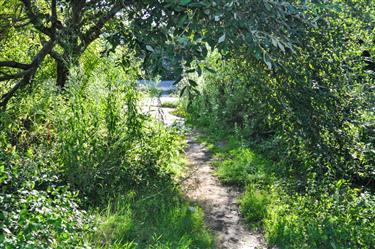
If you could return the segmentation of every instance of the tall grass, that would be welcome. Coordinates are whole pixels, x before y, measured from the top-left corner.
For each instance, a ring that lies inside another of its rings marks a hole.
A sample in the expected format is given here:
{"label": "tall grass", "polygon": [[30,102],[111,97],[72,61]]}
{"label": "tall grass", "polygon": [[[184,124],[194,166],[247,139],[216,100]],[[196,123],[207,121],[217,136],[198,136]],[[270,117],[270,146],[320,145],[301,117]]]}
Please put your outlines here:
{"label": "tall grass", "polygon": [[179,164],[178,158],[182,155],[184,142],[179,132],[162,124],[139,111],[139,100],[142,96],[134,84],[138,76],[138,68],[127,68],[126,73],[119,67],[114,66],[116,59],[106,58],[93,65],[72,68],[66,89],[61,91],[56,88],[53,80],[38,78],[33,86],[27,89],[10,102],[7,112],[1,112],[0,129],[0,207],[3,212],[0,215],[0,247],[9,248],[78,248],[91,246],[113,248],[209,248],[212,244],[212,237],[204,226],[202,212],[197,208],[190,208],[190,204],[181,197],[174,179],[183,166]]}
{"label": "tall grass", "polygon": [[212,236],[205,227],[203,220],[203,213],[200,208],[183,200],[178,192],[171,190],[159,194],[151,198],[141,198],[133,192],[121,197],[117,198],[106,207],[105,211],[97,214],[98,228],[91,238],[97,247],[114,248],[120,248],[128,246],[130,248],[168,248],[172,249],[177,248],[212,248],[213,244]]}

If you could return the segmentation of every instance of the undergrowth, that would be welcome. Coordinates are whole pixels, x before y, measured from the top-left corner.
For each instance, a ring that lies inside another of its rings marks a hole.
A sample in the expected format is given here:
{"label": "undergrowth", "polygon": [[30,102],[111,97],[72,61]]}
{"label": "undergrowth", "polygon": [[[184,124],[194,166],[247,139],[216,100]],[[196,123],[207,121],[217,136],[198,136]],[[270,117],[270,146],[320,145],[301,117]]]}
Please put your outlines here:
{"label": "undergrowth", "polygon": [[49,80],[42,77],[36,78],[35,85],[26,89],[9,103],[6,112],[0,112],[0,248],[7,248],[210,248],[212,244],[212,236],[204,226],[202,211],[182,198],[179,192],[176,180],[184,166],[182,160],[184,140],[178,128],[169,128],[140,111],[139,101],[142,95],[136,87],[136,80],[138,76],[137,60],[125,72],[116,66],[116,57],[101,59],[96,65],[86,64],[71,69],[67,88],[58,91],[53,80]]}
{"label": "undergrowth", "polygon": [[212,248],[213,244],[212,236],[205,227],[203,220],[203,213],[200,208],[191,204],[184,200],[176,190],[169,190],[154,196],[151,193],[138,196],[135,192],[131,192],[119,198],[109,204],[106,209],[96,215],[99,224],[96,232],[92,235],[91,239],[96,247],[113,248],[168,248],[172,249],[177,248]]}
{"label": "undergrowth", "polygon": [[[368,27],[369,23],[373,23],[373,8],[365,1],[330,1],[339,8],[324,8],[313,4],[314,11],[328,17],[317,26],[305,27],[306,37],[297,53],[288,57],[285,53],[272,59],[279,65],[267,68],[256,60],[236,53],[221,54],[218,50],[209,51],[208,57],[194,65],[202,69],[200,73],[189,72],[185,82],[195,82],[196,90],[186,94],[178,112],[183,114],[189,123],[203,130],[206,135],[202,137],[220,160],[215,163],[217,176],[225,183],[239,186],[244,190],[240,201],[242,214],[251,226],[263,231],[269,244],[278,248],[375,248],[375,229],[374,162],[375,158],[374,141],[374,92],[372,87],[374,80],[374,68],[368,66],[365,57],[373,59],[374,35]],[[266,58],[266,52],[256,56]],[[361,38],[357,37],[358,32],[362,33]]]}
{"label": "undergrowth", "polygon": [[208,146],[214,153],[214,157],[219,158],[214,163],[216,173],[220,180],[226,184],[237,185],[243,189],[243,193],[240,199],[240,210],[250,229],[261,230],[270,246],[274,245],[280,248],[373,248],[375,244],[373,233],[375,226],[375,200],[371,193],[350,186],[349,182],[342,180],[332,182],[331,180],[319,181],[316,175],[309,175],[309,181],[304,191],[300,191],[298,180],[290,170],[286,170],[285,162],[268,160],[265,154],[261,153],[262,149],[252,147],[253,145],[246,144],[239,135],[220,130],[211,130],[206,127],[199,126],[204,135],[200,136],[200,141]]}
{"label": "undergrowth", "polygon": [[165,101],[161,103],[161,107],[166,108],[176,108],[178,106],[178,102],[176,101]]}

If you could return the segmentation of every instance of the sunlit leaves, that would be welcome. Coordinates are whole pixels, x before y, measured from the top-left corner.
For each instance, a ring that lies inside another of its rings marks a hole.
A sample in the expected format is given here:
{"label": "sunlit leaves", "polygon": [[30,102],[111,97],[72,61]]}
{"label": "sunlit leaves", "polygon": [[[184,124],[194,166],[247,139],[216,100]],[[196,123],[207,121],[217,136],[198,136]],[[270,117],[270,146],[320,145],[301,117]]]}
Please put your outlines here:
{"label": "sunlit leaves", "polygon": [[218,42],[219,43],[221,43],[225,41],[225,39],[226,35],[224,33],[223,35],[219,37]]}

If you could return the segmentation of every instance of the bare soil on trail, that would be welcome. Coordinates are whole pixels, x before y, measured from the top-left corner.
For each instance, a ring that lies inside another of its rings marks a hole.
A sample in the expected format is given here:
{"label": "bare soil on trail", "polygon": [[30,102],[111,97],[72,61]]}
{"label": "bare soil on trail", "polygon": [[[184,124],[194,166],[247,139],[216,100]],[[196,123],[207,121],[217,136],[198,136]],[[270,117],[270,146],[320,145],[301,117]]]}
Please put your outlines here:
{"label": "bare soil on trail", "polygon": [[[187,174],[188,178],[182,184],[182,188],[188,199],[196,203],[203,208],[207,227],[216,235],[216,248],[221,249],[260,249],[267,248],[261,234],[257,232],[252,232],[247,229],[240,214],[239,205],[237,200],[240,195],[239,191],[232,187],[224,186],[215,175],[211,162],[214,161],[209,150],[203,145],[198,142],[199,133],[194,131],[187,134],[188,146],[186,151],[189,167]],[[162,117],[157,117],[167,125],[171,125],[175,122],[181,122],[181,118],[175,116],[170,112],[174,109],[168,108],[161,108],[157,103],[151,110],[155,113],[162,114]],[[156,106],[158,111],[154,110]],[[162,98],[159,105],[163,100]]]}
{"label": "bare soil on trail", "polygon": [[244,224],[239,212],[239,206],[237,200],[240,194],[235,188],[222,185],[219,180],[214,174],[214,168],[209,164],[213,159],[205,146],[197,142],[197,132],[193,133],[188,136],[188,146],[186,152],[189,162],[190,176],[183,186],[184,191],[189,199],[198,203],[204,209],[207,226],[217,235],[216,248],[225,249],[254,249],[267,248],[260,233],[250,232]]}

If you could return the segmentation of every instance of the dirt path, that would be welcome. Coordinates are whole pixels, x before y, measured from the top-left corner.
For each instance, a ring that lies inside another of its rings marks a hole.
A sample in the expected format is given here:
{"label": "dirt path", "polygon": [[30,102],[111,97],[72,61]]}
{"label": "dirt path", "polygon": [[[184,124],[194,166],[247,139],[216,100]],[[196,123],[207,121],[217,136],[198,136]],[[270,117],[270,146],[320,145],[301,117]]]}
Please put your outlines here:
{"label": "dirt path", "polygon": [[[189,162],[189,172],[186,173],[189,177],[183,184],[183,189],[189,199],[199,204],[204,209],[207,226],[217,235],[216,248],[221,249],[245,249],[266,248],[261,234],[250,232],[243,223],[242,219],[239,212],[239,206],[236,200],[240,194],[236,189],[221,184],[219,180],[214,174],[214,170],[210,163],[214,160],[206,147],[199,143],[197,138],[198,132],[192,132],[187,135],[188,145],[186,152]],[[162,113],[164,117],[158,119],[163,120],[168,126],[176,122],[181,122],[181,119],[171,114],[172,109],[168,108],[159,108],[160,110],[156,113]]]}
{"label": "dirt path", "polygon": [[192,200],[197,202],[204,210],[206,217],[206,222],[208,226],[217,236],[217,242],[216,247],[222,249],[242,249],[265,248],[261,234],[251,232],[245,228],[239,213],[239,206],[236,200],[240,193],[233,188],[223,186],[214,174],[214,170],[210,164],[212,160],[210,153],[203,145],[197,142],[197,133],[193,133],[188,136],[188,146],[186,153],[189,160],[190,168],[192,175],[186,182],[183,187],[188,197]]}

